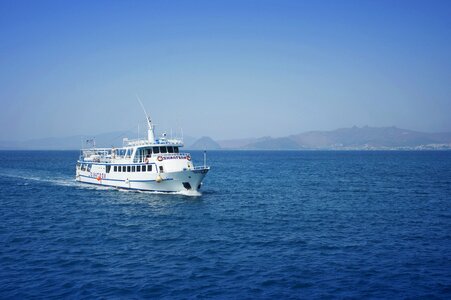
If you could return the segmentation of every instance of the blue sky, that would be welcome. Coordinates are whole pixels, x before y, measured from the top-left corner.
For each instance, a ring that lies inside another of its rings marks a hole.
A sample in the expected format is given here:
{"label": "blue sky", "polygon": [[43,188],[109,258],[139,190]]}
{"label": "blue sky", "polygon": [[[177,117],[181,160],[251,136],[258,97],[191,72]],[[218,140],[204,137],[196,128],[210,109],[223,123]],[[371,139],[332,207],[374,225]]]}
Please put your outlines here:
{"label": "blue sky", "polygon": [[144,125],[144,119],[135,95],[140,96],[159,129],[182,128],[187,136],[207,135],[217,139],[288,135],[310,130],[324,130],[354,126],[393,126],[424,131],[451,131],[451,1],[161,1],[0,1],[0,141],[83,134],[88,135],[112,131],[137,130],[138,124]]}

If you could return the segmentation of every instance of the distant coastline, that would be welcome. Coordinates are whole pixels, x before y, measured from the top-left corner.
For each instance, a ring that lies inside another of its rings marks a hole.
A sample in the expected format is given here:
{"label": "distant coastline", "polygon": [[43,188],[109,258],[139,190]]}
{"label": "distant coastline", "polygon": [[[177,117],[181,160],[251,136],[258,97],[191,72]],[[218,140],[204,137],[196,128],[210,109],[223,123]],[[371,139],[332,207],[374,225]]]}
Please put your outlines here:
{"label": "distant coastline", "polygon": [[363,150],[375,151],[380,150],[387,151],[398,150],[415,151],[432,150],[451,150],[451,133],[427,133],[392,127],[355,127],[338,129],[331,131],[311,131],[289,136],[276,138],[268,137],[228,140],[220,140],[216,141],[209,137],[202,137],[186,147],[191,149],[228,150],[340,150],[344,151]]}
{"label": "distant coastline", "polygon": [[[350,128],[343,128],[330,131],[311,131],[283,137],[266,137],[242,139],[216,140],[210,137],[197,138],[185,136],[185,149],[196,150],[311,150],[368,151],[419,151],[442,150],[451,150],[451,132],[437,133],[427,133],[392,127],[359,127],[355,126]],[[38,139],[22,141],[0,141],[0,150],[79,150],[84,137],[80,135],[67,137]],[[122,145],[122,137],[134,135],[129,132],[112,132],[95,136],[97,146],[102,147],[118,146]]]}

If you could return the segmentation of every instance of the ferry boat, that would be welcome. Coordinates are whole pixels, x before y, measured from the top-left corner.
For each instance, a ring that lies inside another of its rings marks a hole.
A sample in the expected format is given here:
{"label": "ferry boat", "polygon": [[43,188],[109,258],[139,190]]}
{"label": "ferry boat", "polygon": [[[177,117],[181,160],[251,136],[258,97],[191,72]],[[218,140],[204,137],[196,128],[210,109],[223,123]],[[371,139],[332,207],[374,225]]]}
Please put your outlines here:
{"label": "ferry boat", "polygon": [[165,134],[156,139],[154,131],[155,127],[143,107],[147,122],[147,139],[123,140],[123,146],[119,148],[98,148],[94,146],[90,148],[82,149],[76,168],[76,180],[80,182],[123,189],[158,192],[178,192],[189,195],[200,195],[198,191],[202,185],[202,181],[210,168],[206,164],[206,155],[204,151],[204,166],[194,166],[193,162],[189,153],[183,153],[179,151],[183,146],[183,141],[179,139],[168,139]]}

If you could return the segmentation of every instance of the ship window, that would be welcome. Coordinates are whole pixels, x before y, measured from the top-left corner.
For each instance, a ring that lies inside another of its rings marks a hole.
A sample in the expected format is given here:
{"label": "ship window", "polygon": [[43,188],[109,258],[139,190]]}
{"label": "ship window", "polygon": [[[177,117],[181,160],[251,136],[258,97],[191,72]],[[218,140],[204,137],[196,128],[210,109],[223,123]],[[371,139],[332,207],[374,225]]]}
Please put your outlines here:
{"label": "ship window", "polygon": [[147,171],[151,172],[152,170],[152,165],[148,165],[147,167]]}
{"label": "ship window", "polygon": [[106,167],[106,173],[110,173],[111,167],[112,166],[108,165]]}
{"label": "ship window", "polygon": [[142,170],[140,171],[145,172],[146,171],[146,167],[144,164],[142,167]]}
{"label": "ship window", "polygon": [[89,164],[88,164],[87,169],[88,173],[91,169],[91,165]]}
{"label": "ship window", "polygon": [[114,172],[117,172],[117,166],[114,166]]}
{"label": "ship window", "polygon": [[137,172],[141,172],[141,166],[136,166],[136,170]]}
{"label": "ship window", "polygon": [[122,166],[122,172],[126,172],[126,166]]}
{"label": "ship window", "polygon": [[127,166],[127,172],[130,172],[131,171],[131,167],[129,166]]}
{"label": "ship window", "polygon": [[164,172],[163,167],[164,166],[159,166],[160,172],[161,173],[163,173]]}
{"label": "ship window", "polygon": [[160,152],[163,153],[167,153],[167,148],[165,147],[160,147]]}
{"label": "ship window", "polygon": [[121,166],[118,166],[118,172],[121,172]]}
{"label": "ship window", "polygon": [[173,147],[172,146],[168,146],[167,149],[168,149],[168,153],[174,153]]}
{"label": "ship window", "polygon": [[174,153],[179,153],[179,148],[178,147],[174,147]]}
{"label": "ship window", "polygon": [[132,166],[132,172],[135,172],[135,166]]}
{"label": "ship window", "polygon": [[152,149],[150,148],[148,149],[147,150],[147,155],[151,155],[152,153]]}
{"label": "ship window", "polygon": [[156,154],[160,153],[159,148],[160,147],[153,147],[153,153]]}

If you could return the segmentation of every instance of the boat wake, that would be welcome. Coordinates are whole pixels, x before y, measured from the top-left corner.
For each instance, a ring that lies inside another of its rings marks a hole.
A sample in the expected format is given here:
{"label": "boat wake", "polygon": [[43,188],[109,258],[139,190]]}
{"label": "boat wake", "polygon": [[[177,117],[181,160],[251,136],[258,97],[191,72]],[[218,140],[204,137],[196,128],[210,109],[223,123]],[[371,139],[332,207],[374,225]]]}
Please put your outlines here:
{"label": "boat wake", "polygon": [[[0,172],[0,177],[6,177],[18,179],[21,179],[25,181],[29,181],[41,182],[53,185],[70,187],[74,187],[83,189],[96,190],[108,190],[124,192],[133,193],[156,194],[176,195],[180,195],[192,197],[198,197],[203,194],[198,191],[192,191],[188,190],[176,192],[145,191],[127,189],[107,186],[97,185],[82,183],[77,181],[73,178],[68,178],[45,176],[37,176],[29,175],[25,176],[21,174],[16,174],[13,172]],[[28,185],[28,182],[23,182],[20,184]]]}
{"label": "boat wake", "polygon": [[21,174],[17,174],[13,172],[0,172],[0,177],[7,177],[16,179],[20,179],[24,181],[19,183],[20,184],[28,185],[28,181],[40,182],[49,184],[53,185],[71,187],[83,188],[94,189],[103,189],[101,190],[110,189],[115,189],[109,187],[101,186],[89,185],[78,182],[74,178],[70,177],[53,177],[49,175],[43,175],[39,176],[35,175],[28,175],[26,176]]}
{"label": "boat wake", "polygon": [[35,181],[49,183],[66,186],[74,186],[78,183],[68,178],[56,177],[47,176],[27,175],[27,176],[20,174],[15,174],[14,172],[10,172],[6,173],[1,171],[0,176],[1,177],[6,177],[25,180],[28,181]]}

